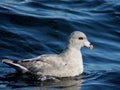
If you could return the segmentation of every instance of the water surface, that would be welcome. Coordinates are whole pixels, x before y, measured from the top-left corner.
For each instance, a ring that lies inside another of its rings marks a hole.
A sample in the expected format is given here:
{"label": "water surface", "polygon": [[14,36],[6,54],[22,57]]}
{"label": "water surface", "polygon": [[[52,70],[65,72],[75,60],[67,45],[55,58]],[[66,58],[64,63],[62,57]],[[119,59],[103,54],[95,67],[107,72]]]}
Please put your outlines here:
{"label": "water surface", "polygon": [[120,0],[1,0],[0,3],[0,60],[5,58],[15,60],[15,61],[24,59],[28,58],[32,58],[44,54],[51,53],[58,54],[66,48],[66,44],[68,39],[71,32],[76,31],[80,31],[84,32],[87,36],[89,40],[94,46],[94,50],[90,51],[90,50],[86,48],[82,48],[82,51],[84,63],[84,67],[85,69],[82,78],[72,79],[64,79],[59,82],[37,82],[28,79],[24,76],[19,76],[15,74],[15,70],[8,66],[0,62],[0,90],[35,90],[39,89],[46,90],[100,90],[120,90]]}

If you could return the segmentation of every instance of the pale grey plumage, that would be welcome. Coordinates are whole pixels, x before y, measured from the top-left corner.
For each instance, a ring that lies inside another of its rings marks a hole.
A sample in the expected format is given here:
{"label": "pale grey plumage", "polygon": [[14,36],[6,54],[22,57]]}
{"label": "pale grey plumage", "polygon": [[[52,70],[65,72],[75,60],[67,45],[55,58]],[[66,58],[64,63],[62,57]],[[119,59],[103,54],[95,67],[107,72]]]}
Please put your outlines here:
{"label": "pale grey plumage", "polygon": [[83,73],[83,63],[82,56],[80,51],[81,47],[85,46],[90,47],[92,47],[87,39],[86,35],[83,33],[79,31],[75,31],[71,34],[70,39],[68,43],[67,49],[62,52],[63,53],[56,55],[58,54],[47,54],[39,56],[35,58],[22,60],[22,61],[15,62],[10,60],[3,60],[3,63],[7,64],[11,66],[17,70],[21,71],[23,73],[29,72],[33,73],[37,75],[46,75],[58,77],[73,77],[78,75],[82,73]]}

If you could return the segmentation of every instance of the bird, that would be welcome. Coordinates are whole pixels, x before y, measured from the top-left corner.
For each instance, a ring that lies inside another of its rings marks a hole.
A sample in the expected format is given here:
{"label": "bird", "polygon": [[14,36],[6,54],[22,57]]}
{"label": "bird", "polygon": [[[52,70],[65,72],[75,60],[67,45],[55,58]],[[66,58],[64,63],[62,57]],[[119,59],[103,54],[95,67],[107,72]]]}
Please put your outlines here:
{"label": "bird", "polygon": [[16,61],[7,59],[3,59],[2,61],[3,63],[8,65],[15,69],[19,72],[23,74],[26,73],[30,72],[31,73],[39,76],[43,76],[45,79],[47,76],[56,77],[61,77],[59,78],[66,77],[74,77],[82,74],[84,70],[83,65],[83,61],[82,57],[81,48],[85,46],[91,49],[93,49],[93,45],[89,42],[86,36],[83,32],[79,31],[73,31],[71,34],[69,39],[65,50],[64,50],[59,54],[45,54],[29,59],[20,60]]}

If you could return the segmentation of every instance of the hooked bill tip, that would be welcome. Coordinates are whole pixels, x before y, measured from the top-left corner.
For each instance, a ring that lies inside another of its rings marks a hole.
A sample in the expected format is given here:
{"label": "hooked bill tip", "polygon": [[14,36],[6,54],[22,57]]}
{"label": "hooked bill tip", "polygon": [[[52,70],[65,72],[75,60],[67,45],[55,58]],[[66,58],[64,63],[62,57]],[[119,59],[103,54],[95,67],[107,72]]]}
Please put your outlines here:
{"label": "hooked bill tip", "polygon": [[90,48],[92,50],[94,48],[93,45],[90,45],[89,49]]}

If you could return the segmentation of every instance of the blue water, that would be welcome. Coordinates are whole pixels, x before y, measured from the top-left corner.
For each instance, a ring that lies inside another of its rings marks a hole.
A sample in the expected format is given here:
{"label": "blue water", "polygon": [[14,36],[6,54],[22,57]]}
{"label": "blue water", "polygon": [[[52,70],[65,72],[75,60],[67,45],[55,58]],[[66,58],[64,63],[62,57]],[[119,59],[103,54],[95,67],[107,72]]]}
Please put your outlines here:
{"label": "blue water", "polygon": [[58,54],[63,51],[66,47],[66,43],[68,39],[71,32],[76,31],[80,31],[84,32],[87,36],[90,42],[94,45],[94,49],[92,51],[86,48],[83,48],[82,51],[84,62],[84,67],[85,69],[82,78],[76,79],[66,79],[59,82],[39,82],[29,79],[25,79],[25,76],[20,76],[16,75],[14,69],[0,62],[0,89],[3,90],[61,90],[120,90],[120,0],[0,0],[0,61],[5,58],[15,60],[20,60],[28,58],[32,58],[41,55],[41,54],[52,53]]}

